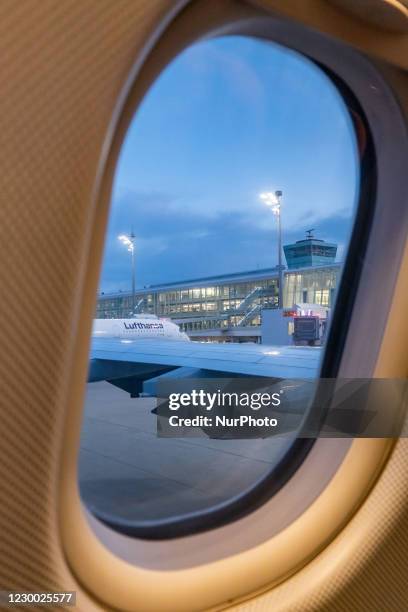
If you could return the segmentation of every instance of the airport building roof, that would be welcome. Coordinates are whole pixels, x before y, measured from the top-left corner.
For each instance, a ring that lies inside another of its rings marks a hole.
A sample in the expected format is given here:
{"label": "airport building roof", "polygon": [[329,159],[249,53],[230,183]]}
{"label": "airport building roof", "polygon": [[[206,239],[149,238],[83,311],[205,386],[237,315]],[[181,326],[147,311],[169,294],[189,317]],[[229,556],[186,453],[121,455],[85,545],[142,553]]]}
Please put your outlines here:
{"label": "airport building roof", "polygon": [[[187,288],[207,287],[210,283],[216,285],[246,282],[252,282],[255,280],[262,280],[274,278],[279,279],[278,266],[271,268],[259,269],[219,275],[182,280],[175,281],[167,283],[150,285],[136,290],[136,295],[144,295],[147,293],[155,293]],[[334,262],[321,265],[307,266],[294,269],[285,270],[284,274],[302,273],[306,271],[310,272],[319,270],[337,268],[341,266],[341,262]],[[103,292],[98,294],[98,299],[120,297],[131,295],[131,291],[122,291],[109,293]]]}

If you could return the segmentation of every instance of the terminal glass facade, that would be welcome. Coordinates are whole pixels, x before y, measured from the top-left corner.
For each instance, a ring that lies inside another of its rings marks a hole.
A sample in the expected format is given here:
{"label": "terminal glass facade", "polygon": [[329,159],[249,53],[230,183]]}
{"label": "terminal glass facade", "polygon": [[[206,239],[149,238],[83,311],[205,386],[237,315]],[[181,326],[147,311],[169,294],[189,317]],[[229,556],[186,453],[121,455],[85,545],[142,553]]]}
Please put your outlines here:
{"label": "terminal glass facade", "polygon": [[[174,319],[187,331],[242,325],[260,325],[260,312],[262,308],[276,308],[278,301],[278,279],[274,276],[269,278],[252,278],[230,282],[226,278],[223,282],[213,283],[210,278],[208,284],[203,285],[199,279],[190,285],[157,287],[153,287],[143,291],[138,291],[135,300],[137,314],[154,314],[160,317],[168,317]],[[96,318],[125,318],[131,316],[132,308],[132,297],[127,294],[118,294],[114,295],[101,295],[98,300]]]}
{"label": "terminal glass facade", "polygon": [[[154,314],[160,317],[172,318],[179,326],[190,335],[200,337],[200,330],[205,335],[211,335],[211,330],[226,330],[232,328],[249,328],[253,330],[261,325],[262,309],[278,308],[278,279],[275,271],[268,275],[266,270],[243,274],[241,279],[238,274],[220,279],[195,279],[187,283],[150,287],[136,293],[135,306],[135,314]],[[330,308],[333,304],[340,271],[340,263],[329,266],[320,266],[288,271],[284,273],[284,308],[289,308],[302,303],[316,304]],[[120,293],[113,295],[99,295],[96,318],[126,318],[132,315],[132,298],[129,294]]]}
{"label": "terminal glass facade", "polygon": [[289,308],[301,303],[315,304],[331,308],[334,303],[335,295],[340,273],[340,265],[329,267],[315,267],[289,272],[285,274],[284,298],[284,307]]}

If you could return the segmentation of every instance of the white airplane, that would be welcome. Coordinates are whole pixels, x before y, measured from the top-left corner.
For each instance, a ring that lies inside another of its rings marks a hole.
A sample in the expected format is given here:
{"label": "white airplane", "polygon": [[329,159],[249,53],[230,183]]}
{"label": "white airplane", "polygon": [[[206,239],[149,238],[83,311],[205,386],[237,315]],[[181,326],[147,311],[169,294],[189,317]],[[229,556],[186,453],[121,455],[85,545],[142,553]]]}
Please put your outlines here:
{"label": "white airplane", "polygon": [[187,334],[181,331],[177,325],[169,320],[147,315],[128,319],[95,319],[93,325],[92,338],[101,338],[140,339],[157,339],[177,341],[189,341]]}

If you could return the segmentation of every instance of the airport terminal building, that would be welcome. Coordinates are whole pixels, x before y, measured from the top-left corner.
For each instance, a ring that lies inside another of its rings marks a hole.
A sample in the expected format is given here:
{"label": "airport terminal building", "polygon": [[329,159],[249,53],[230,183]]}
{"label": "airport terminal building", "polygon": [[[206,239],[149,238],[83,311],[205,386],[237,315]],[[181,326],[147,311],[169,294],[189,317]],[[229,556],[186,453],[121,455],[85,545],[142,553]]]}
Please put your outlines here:
{"label": "airport terminal building", "polygon": [[[170,318],[192,337],[199,339],[245,339],[257,341],[260,335],[262,313],[263,309],[276,309],[278,304],[279,278],[279,269],[275,268],[255,270],[149,286],[136,291],[134,312],[140,314],[154,314],[160,317]],[[288,264],[288,269],[284,271],[283,294],[283,307],[290,311],[297,304],[314,304],[331,309],[342,265],[335,262],[336,246],[310,237],[285,247]],[[122,318],[131,316],[133,305],[133,297],[131,293],[120,292],[113,294],[99,294],[96,314],[97,318]],[[303,267],[295,268],[293,262],[300,258]],[[297,258],[296,247],[301,256]],[[316,263],[316,251],[319,257]]]}

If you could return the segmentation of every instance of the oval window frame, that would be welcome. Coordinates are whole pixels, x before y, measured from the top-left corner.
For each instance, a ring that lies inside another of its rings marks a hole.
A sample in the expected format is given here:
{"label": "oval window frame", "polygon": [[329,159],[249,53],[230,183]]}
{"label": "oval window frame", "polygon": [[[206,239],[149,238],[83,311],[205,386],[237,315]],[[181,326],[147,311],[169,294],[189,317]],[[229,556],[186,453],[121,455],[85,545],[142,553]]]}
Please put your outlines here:
{"label": "oval window frame", "polygon": [[[231,581],[210,593],[207,586],[203,590],[203,565],[164,575],[162,571],[133,566],[114,555],[107,539],[102,543],[91,529],[81,506],[76,485],[76,456],[82,407],[82,393],[78,392],[72,399],[72,410],[69,417],[60,502],[61,529],[65,552],[73,568],[80,568],[81,581],[112,605],[132,609],[142,597],[146,604],[165,609],[169,596],[180,603],[178,610],[189,609],[186,597],[201,595],[200,607],[214,605],[231,597],[242,597],[249,589],[249,581],[242,576],[242,581],[233,588]],[[251,581],[250,590],[270,586],[288,575],[304,563],[334,536],[350,517],[370,489],[392,445],[389,440],[358,440],[343,448],[343,459],[339,469],[334,472],[329,484],[297,521],[287,529],[264,543],[262,554],[263,564],[268,560],[268,577],[261,571],[256,582]],[[286,40],[297,37],[297,48],[319,49],[321,60],[341,50],[340,64],[344,70],[354,74],[355,88],[359,89],[358,74],[363,75],[362,81],[366,84],[367,72],[384,96],[382,103],[392,109],[393,119],[388,146],[407,149],[406,131],[398,131],[401,125],[405,126],[395,99],[377,71],[370,63],[350,49],[286,20],[254,15],[252,11],[236,11],[226,2],[225,11],[214,20],[214,15],[200,23],[201,32],[220,32],[230,28],[236,33],[244,34],[257,28],[257,34],[288,46]],[[95,195],[100,211],[103,206],[105,223],[111,182],[126,114],[133,96],[124,94],[105,145]],[[189,22],[189,11],[185,10],[175,21],[160,41],[166,53]],[[287,545],[297,531],[301,522],[304,545],[299,546],[285,566],[277,553],[284,550],[279,546],[278,539],[284,537]],[[333,499],[339,501],[340,492],[344,494],[337,508],[335,524],[331,525],[330,532],[312,540],[304,534],[315,535],[323,517],[332,506]],[[228,561],[228,575],[240,569],[228,555],[206,565],[206,578],[219,579],[222,563]],[[101,254],[104,240],[104,224],[100,223],[94,229],[94,243],[100,247],[96,251]],[[369,355],[369,364],[377,376],[382,374],[375,367],[381,344],[380,339],[376,338],[378,349]],[[384,289],[391,305],[393,282],[398,270],[396,260],[393,270],[394,276]],[[368,283],[363,283],[363,288],[359,287],[359,300],[365,302],[370,293]],[[383,158],[384,174],[389,182],[394,174]],[[251,576],[261,567],[259,557],[251,562]],[[148,60],[159,66],[156,48]],[[95,570],[93,562],[94,554],[99,554],[99,568]],[[74,534],[68,529],[74,518],[77,526]],[[161,580],[161,590],[153,588],[157,579]],[[140,544],[141,551],[146,550],[146,542],[134,541]],[[110,579],[114,568],[115,578],[114,585]],[[144,81],[138,74],[138,86]],[[131,117],[137,105],[132,103]],[[388,315],[388,310],[384,308],[383,317]],[[110,531],[110,538],[118,536]],[[193,32],[193,38],[198,38],[197,32]],[[255,513],[246,518],[255,519]],[[351,344],[348,334],[346,345]],[[101,585],[105,576],[106,586]],[[350,491],[350,475],[353,485]],[[206,534],[197,536],[202,540]],[[77,384],[84,381],[79,377]],[[129,608],[130,599],[134,604]],[[362,355],[357,351],[357,359]],[[349,372],[353,364],[348,364]],[[366,453],[368,445],[371,453]]]}

